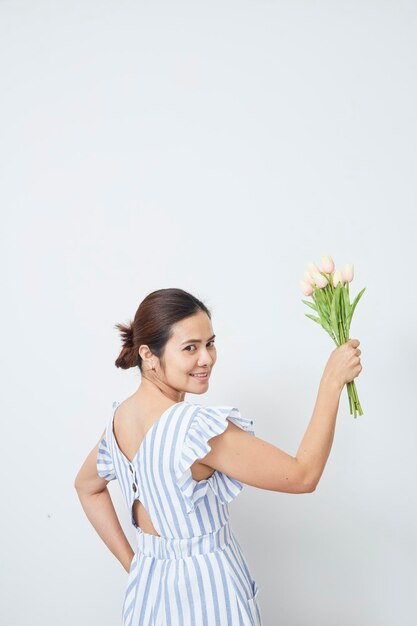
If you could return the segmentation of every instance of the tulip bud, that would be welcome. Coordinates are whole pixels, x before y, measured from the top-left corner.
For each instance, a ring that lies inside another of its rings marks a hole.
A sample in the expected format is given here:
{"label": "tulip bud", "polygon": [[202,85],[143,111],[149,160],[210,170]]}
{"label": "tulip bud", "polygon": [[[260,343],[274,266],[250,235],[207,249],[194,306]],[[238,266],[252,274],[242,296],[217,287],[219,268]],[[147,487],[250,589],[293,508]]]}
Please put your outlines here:
{"label": "tulip bud", "polygon": [[315,271],[312,275],[313,279],[315,283],[319,288],[323,288],[327,286],[328,282],[328,280],[321,274]]}
{"label": "tulip bud", "polygon": [[300,287],[305,296],[310,296],[313,294],[314,290],[311,284],[307,283],[303,281],[299,281]]}
{"label": "tulip bud", "polygon": [[310,274],[306,271],[305,273],[304,271],[304,276],[305,282],[306,282],[311,285],[315,283],[314,282],[313,279]]}
{"label": "tulip bud", "polygon": [[334,274],[333,275],[333,286],[336,287],[339,282],[340,282],[343,287],[343,279],[342,272],[339,270],[335,270]]}
{"label": "tulip bud", "polygon": [[330,274],[334,271],[334,263],[331,256],[322,256],[321,259],[323,272]]}
{"label": "tulip bud", "polygon": [[313,276],[314,273],[320,273],[320,271],[319,269],[314,262],[309,262],[308,267],[310,275]]}
{"label": "tulip bud", "polygon": [[344,282],[348,282],[349,283],[353,280],[354,272],[353,268],[353,264],[346,264],[342,274]]}

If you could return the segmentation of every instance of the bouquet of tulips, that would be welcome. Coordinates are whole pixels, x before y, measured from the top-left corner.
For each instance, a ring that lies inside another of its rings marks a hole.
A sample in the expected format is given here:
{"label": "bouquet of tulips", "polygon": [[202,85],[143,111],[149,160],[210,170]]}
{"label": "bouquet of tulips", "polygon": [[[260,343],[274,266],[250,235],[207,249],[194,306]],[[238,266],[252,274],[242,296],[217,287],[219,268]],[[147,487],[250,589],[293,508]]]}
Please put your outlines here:
{"label": "bouquet of tulips", "polygon": [[[351,320],[357,304],[364,292],[365,288],[357,295],[351,304],[348,285],[352,282],[354,273],[352,264],[347,264],[344,270],[335,270],[334,262],[330,256],[321,257],[322,265],[321,270],[311,261],[308,266],[308,270],[304,274],[304,280],[300,281],[300,286],[304,295],[312,297],[313,303],[304,299],[301,301],[314,310],[318,316],[305,313],[307,317],[320,324],[338,346],[350,340],[349,335]],[[356,413],[363,414],[354,380],[347,383],[350,412],[356,419]]]}

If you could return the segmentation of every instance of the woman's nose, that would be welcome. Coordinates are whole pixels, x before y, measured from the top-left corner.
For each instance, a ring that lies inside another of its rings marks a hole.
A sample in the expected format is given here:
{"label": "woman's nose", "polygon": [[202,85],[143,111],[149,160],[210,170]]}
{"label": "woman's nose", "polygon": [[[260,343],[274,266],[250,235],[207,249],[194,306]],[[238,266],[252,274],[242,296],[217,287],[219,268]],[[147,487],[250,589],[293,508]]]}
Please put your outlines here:
{"label": "woman's nose", "polygon": [[200,365],[209,365],[209,366],[213,363],[213,359],[211,355],[207,352],[206,353],[199,356],[198,363]]}

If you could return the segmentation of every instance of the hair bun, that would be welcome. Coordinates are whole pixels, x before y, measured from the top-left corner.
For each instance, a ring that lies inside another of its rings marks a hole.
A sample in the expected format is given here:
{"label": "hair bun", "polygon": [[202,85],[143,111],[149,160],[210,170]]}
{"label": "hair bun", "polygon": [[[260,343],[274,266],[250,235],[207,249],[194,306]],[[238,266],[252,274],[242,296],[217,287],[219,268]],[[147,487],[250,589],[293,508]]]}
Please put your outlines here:
{"label": "hair bun", "polygon": [[115,365],[124,369],[136,366],[136,357],[134,354],[133,327],[132,323],[127,324],[129,325],[117,324],[116,327],[120,333],[122,341],[123,346],[119,356],[116,360]]}
{"label": "hair bun", "polygon": [[133,327],[131,323],[126,329],[124,333],[123,339],[123,343],[126,348],[133,348]]}

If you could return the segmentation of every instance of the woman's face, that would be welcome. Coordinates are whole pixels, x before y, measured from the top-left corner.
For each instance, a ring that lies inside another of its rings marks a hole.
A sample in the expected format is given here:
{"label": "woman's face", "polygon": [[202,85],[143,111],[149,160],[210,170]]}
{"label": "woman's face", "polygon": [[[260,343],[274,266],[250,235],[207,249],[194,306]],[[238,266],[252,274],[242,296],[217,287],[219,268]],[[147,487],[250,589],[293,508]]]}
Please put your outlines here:
{"label": "woman's face", "polygon": [[[178,391],[196,394],[204,393],[208,389],[209,378],[217,357],[214,334],[210,318],[205,312],[201,311],[173,325],[173,334],[165,346],[164,360],[165,382]],[[204,373],[208,375],[202,378],[191,374]],[[158,362],[158,369],[161,367]]]}

